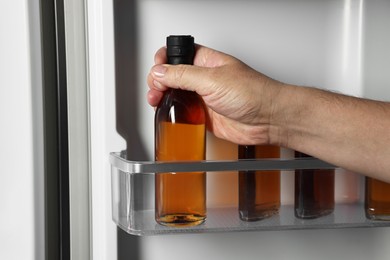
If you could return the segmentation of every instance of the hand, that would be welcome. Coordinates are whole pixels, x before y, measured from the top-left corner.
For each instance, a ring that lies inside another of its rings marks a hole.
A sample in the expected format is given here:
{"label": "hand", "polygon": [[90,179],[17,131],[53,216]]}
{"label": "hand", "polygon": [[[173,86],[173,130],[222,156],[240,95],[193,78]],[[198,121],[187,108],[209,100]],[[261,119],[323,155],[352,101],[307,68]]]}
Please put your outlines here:
{"label": "hand", "polygon": [[246,64],[231,56],[197,44],[194,65],[166,65],[166,48],[159,49],[155,56],[155,65],[151,70],[148,76],[147,81],[150,89],[147,96],[147,100],[151,106],[157,106],[168,87],[194,91],[202,97],[207,107],[208,117],[208,128],[218,137],[239,144],[267,144],[271,142],[270,127],[275,97],[282,87],[281,83],[269,78],[247,66]]}
{"label": "hand", "polygon": [[208,127],[216,136],[235,143],[244,145],[269,144],[278,145],[308,154],[346,169],[356,172],[360,172],[377,179],[390,182],[390,139],[389,135],[390,123],[390,103],[357,98],[312,88],[280,83],[254,70],[232,56],[198,45],[195,52],[194,65],[166,65],[166,49],[162,48],[156,53],[155,60],[156,65],[152,67],[147,80],[150,88],[147,99],[150,105],[157,106],[168,87],[197,92],[203,99],[207,107],[208,117]]}

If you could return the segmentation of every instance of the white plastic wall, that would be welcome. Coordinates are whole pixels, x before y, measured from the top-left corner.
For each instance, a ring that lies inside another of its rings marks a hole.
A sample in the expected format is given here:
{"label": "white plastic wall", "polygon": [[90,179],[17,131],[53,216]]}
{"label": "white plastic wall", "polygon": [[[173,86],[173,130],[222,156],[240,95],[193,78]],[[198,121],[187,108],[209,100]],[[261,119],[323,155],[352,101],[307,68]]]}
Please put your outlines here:
{"label": "white plastic wall", "polygon": [[[363,1],[305,1],[301,0],[291,1],[223,1],[219,0],[209,1],[138,1],[139,9],[137,14],[139,22],[138,46],[142,46],[139,53],[140,71],[140,79],[144,78],[152,64],[155,50],[163,45],[167,34],[193,34],[196,38],[197,42],[236,56],[256,69],[276,79],[295,84],[318,87],[353,95],[362,95],[362,64],[364,52],[363,47]],[[236,173],[225,173],[223,177],[210,174],[208,178],[208,205],[237,203],[237,185],[233,180]],[[359,178],[351,173],[342,172],[336,175],[336,202],[355,201],[359,199]],[[140,84],[139,97],[141,109],[140,124],[142,129],[149,129],[141,134],[142,142],[149,153],[153,155],[153,113],[144,100],[147,89]],[[237,159],[237,147],[227,142],[218,140],[209,134],[207,159]],[[293,203],[292,174],[283,174],[282,179],[282,203]],[[232,190],[229,195],[224,195],[223,202],[218,194],[222,190]]]}
{"label": "white plastic wall", "polygon": [[43,201],[43,163],[42,103],[41,78],[40,62],[39,1],[16,0],[14,1],[0,1],[0,119],[1,123],[0,130],[0,243],[0,259],[44,259],[44,224]]}
{"label": "white plastic wall", "polygon": [[[390,81],[389,62],[390,33],[387,29],[390,24],[390,5],[388,1],[342,0],[323,1],[319,0],[210,0],[142,0],[137,2],[137,8],[128,15],[136,15],[137,30],[129,30],[129,35],[138,45],[136,76],[139,82],[133,85],[129,81],[129,88],[136,88],[137,97],[128,97],[137,103],[137,121],[132,122],[140,136],[138,141],[143,147],[133,146],[135,153],[140,150],[146,151],[148,159],[153,158],[153,109],[148,106],[145,97],[147,91],[146,76],[153,63],[153,57],[156,50],[165,44],[165,36],[172,34],[193,34],[197,42],[234,55],[253,67],[274,78],[291,83],[318,87],[353,95],[390,99],[387,89]],[[193,235],[156,236],[139,239],[142,259],[152,260],[159,259],[295,259],[303,260],[316,259],[386,259],[390,254],[390,228],[372,228],[367,229],[310,230],[300,231],[278,231],[242,233]],[[126,148],[115,130],[115,104],[114,87],[115,83],[112,5],[106,1],[94,1],[89,2],[89,24],[91,71],[92,160],[93,204],[93,231],[93,251],[94,259],[112,259],[116,256],[115,227],[110,218],[111,211],[109,199],[110,194],[109,179],[106,175],[110,168],[106,158],[108,152]],[[350,173],[338,174],[336,199],[341,203],[362,199],[361,177]],[[221,204],[236,203],[237,194],[234,173],[224,175],[224,179],[211,180],[211,191],[231,189],[232,194],[223,200],[214,194],[207,202]],[[236,158],[236,145],[209,137],[209,147],[223,147],[224,153],[214,148],[209,149],[208,158]],[[291,175],[282,182],[284,203],[292,203]]]}
{"label": "white plastic wall", "polygon": [[[390,24],[390,18],[387,14],[390,10],[389,1],[354,1],[350,0],[316,1],[301,0],[289,1],[224,1],[220,0],[208,1],[150,1],[139,1],[139,44],[142,48],[140,53],[141,77],[146,75],[151,65],[154,51],[164,44],[165,36],[171,34],[193,34],[198,42],[234,55],[265,74],[286,82],[323,88],[359,96],[363,95],[390,100],[388,88],[390,84],[389,61],[390,32],[386,29]],[[302,259],[385,259],[389,254],[390,230],[386,228],[372,229],[320,230],[246,233],[215,235],[191,235],[160,237],[148,237],[143,240],[143,254],[146,259]],[[356,200],[359,192],[358,178],[352,174],[336,177],[336,201]],[[143,129],[152,129],[153,111],[143,102]],[[145,131],[142,140],[152,154],[153,131]],[[144,99],[147,88],[141,84],[140,100]]]}

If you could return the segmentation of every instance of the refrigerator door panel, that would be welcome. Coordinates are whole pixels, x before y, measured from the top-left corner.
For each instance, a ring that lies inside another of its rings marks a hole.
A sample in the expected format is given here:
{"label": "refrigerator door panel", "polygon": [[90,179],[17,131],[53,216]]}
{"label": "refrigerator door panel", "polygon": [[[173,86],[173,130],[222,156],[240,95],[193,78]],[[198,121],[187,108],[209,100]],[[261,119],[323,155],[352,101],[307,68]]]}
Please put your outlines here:
{"label": "refrigerator door panel", "polygon": [[0,205],[1,209],[0,220],[0,259],[45,259],[45,216],[44,185],[44,155],[43,116],[41,53],[40,30],[40,16],[39,3],[35,1],[2,1],[0,5],[0,29],[2,36],[0,43],[0,116],[1,123],[0,130]]}

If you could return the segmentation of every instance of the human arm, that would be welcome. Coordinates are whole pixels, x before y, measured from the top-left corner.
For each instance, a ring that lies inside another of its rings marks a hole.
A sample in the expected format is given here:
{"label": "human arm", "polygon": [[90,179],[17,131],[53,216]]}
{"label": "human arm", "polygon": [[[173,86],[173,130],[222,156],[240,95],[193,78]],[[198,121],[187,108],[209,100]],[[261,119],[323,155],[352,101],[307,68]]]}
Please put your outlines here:
{"label": "human arm", "polygon": [[312,88],[287,85],[283,90],[277,110],[273,117],[273,124],[278,125],[280,145],[309,154],[338,166],[379,179],[390,182],[390,103],[353,97]]}
{"label": "human arm", "polygon": [[148,77],[148,84],[150,88],[148,95],[148,101],[152,106],[156,106],[161,98],[163,92],[168,86],[197,92],[203,99],[208,108],[209,122],[209,129],[218,137],[240,144],[270,144],[282,146],[306,153],[328,162],[353,171],[362,173],[375,178],[390,182],[390,121],[390,103],[355,98],[318,89],[285,84],[274,80],[254,70],[233,57],[202,46],[198,46],[193,66],[185,65],[162,65],[166,60],[164,47],[156,53],[155,61],[157,65],[153,67]]}

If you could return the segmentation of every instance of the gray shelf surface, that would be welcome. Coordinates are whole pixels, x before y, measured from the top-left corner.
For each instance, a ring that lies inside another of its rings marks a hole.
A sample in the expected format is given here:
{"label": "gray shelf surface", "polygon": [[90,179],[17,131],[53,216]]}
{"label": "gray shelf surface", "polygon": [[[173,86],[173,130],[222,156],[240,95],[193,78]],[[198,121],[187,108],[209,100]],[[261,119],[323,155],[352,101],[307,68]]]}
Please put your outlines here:
{"label": "gray shelf surface", "polygon": [[385,227],[390,225],[390,222],[368,220],[365,216],[363,204],[355,203],[357,204],[336,204],[334,212],[329,215],[314,219],[299,219],[295,217],[292,205],[282,205],[279,214],[266,219],[253,222],[247,222],[239,219],[237,207],[215,208],[208,209],[207,218],[203,224],[191,227],[167,227],[156,223],[154,219],[154,210],[145,210],[135,212],[131,226],[125,225],[129,223],[127,218],[121,219],[117,222],[118,226],[128,233],[134,235],[142,236],[155,235],[193,233],[237,232],[248,231],[264,231],[287,230],[320,229],[351,228],[374,227]]}

